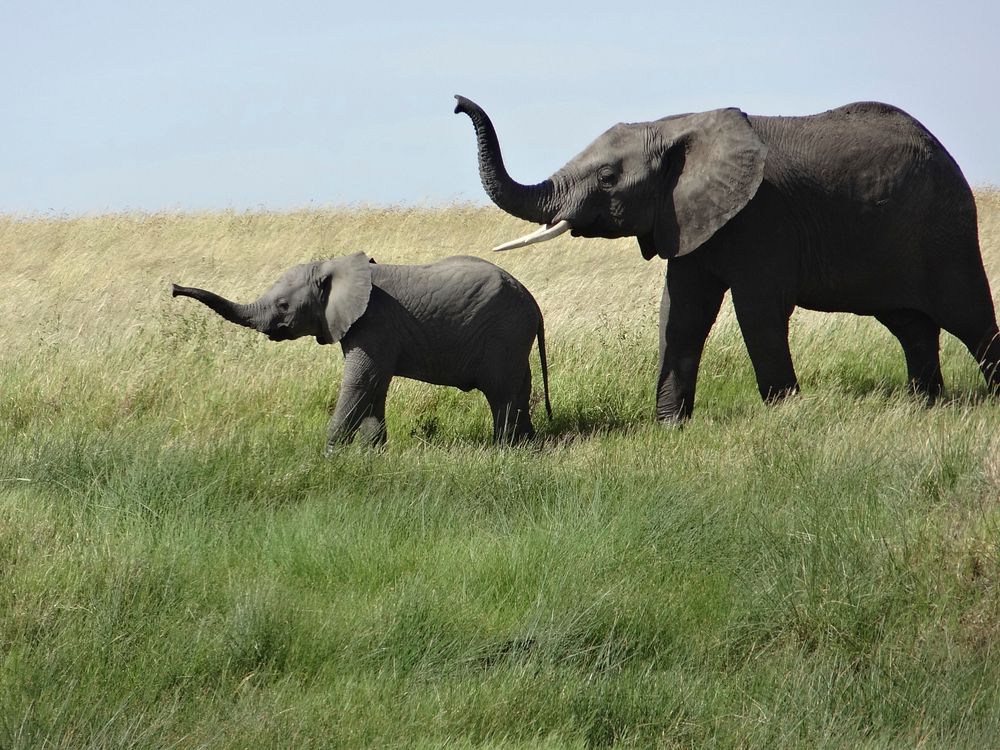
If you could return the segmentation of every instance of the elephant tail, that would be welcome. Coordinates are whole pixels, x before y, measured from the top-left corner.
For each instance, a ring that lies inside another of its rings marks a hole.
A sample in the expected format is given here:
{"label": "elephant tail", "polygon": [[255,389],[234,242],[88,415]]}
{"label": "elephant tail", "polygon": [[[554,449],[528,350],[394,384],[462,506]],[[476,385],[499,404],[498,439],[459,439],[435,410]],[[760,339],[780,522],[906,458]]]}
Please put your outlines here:
{"label": "elephant tail", "polygon": [[552,420],[552,409],[549,396],[549,386],[544,333],[544,321],[540,309],[539,310],[537,337],[542,376],[545,405],[547,416],[550,421]]}

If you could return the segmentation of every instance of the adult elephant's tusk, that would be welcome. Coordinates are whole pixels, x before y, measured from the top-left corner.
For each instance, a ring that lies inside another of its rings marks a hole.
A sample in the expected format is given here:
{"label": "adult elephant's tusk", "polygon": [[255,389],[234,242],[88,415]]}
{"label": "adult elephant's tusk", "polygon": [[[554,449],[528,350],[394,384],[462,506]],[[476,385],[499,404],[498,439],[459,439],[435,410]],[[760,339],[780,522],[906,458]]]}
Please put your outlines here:
{"label": "adult elephant's tusk", "polygon": [[499,252],[522,247],[551,239],[571,229],[571,226],[567,220],[561,220],[553,225],[545,224],[534,232],[519,238],[494,247],[493,250]]}

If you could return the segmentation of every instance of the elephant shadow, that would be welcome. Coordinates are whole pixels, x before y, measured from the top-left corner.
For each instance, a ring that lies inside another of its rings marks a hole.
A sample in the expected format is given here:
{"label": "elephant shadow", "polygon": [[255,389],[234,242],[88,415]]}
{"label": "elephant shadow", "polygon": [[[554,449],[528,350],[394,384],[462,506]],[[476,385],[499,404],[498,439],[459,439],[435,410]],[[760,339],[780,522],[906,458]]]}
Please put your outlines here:
{"label": "elephant shadow", "polygon": [[594,414],[581,412],[562,414],[557,409],[553,418],[540,429],[536,442],[544,449],[569,446],[598,437],[614,434],[625,434],[648,427],[650,420],[648,414],[629,414],[607,410]]}
{"label": "elephant shadow", "polygon": [[850,381],[824,384],[820,381],[806,387],[809,393],[819,393],[824,390],[832,395],[844,396],[857,399],[868,398],[877,398],[890,402],[908,401],[929,407],[952,406],[975,406],[991,402],[992,397],[984,388],[973,385],[960,384],[952,387],[946,387],[939,396],[932,400],[915,393],[907,382],[901,380],[872,377],[859,377],[855,375]]}
{"label": "elephant shadow", "polygon": [[[537,437],[518,445],[517,449],[542,452],[567,448],[598,438],[632,433],[650,429],[651,415],[635,409],[607,407],[593,410],[576,407],[561,411],[556,404],[552,419],[536,421]],[[839,382],[819,381],[807,383],[804,393],[788,397],[787,403],[792,406],[801,396],[852,400],[875,399],[888,403],[910,403],[928,408],[953,407],[974,407],[991,401],[990,393],[973,385],[949,388],[931,405],[923,397],[914,394],[907,383],[893,379],[871,377]],[[748,386],[745,396],[722,404],[717,401],[709,406],[702,418],[723,428],[741,423],[760,415],[762,409],[772,409],[776,407],[764,405],[757,399],[755,389]],[[438,415],[433,413],[419,419],[409,436],[429,445],[442,439]],[[471,447],[484,445],[480,427],[463,430],[446,441],[453,444]],[[685,423],[658,426],[665,432],[684,431]]]}
{"label": "elephant shadow", "polygon": [[[932,403],[923,396],[913,393],[908,383],[876,378],[869,378],[838,384],[815,384],[805,390],[805,395],[850,399],[874,399],[889,403],[908,403],[926,408],[976,407],[991,402],[993,397],[984,389],[971,384],[948,388]],[[599,437],[616,434],[627,434],[648,428],[651,421],[648,414],[608,409],[595,413],[580,412],[560,414],[557,406],[553,419],[540,429],[535,443],[543,450],[567,447]],[[719,426],[733,425],[752,418],[763,409],[775,408],[761,404],[751,388],[746,396],[725,405],[714,404],[705,416]],[[660,427],[666,431],[682,431],[686,423]],[[800,395],[792,395],[788,403],[793,404]]]}

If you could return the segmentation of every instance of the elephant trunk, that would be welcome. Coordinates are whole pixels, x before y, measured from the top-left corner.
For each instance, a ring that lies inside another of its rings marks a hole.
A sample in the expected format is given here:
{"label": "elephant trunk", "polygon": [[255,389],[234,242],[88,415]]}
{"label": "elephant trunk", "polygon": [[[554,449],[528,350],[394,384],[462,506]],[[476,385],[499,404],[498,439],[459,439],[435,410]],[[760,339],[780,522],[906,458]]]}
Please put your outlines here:
{"label": "elephant trunk", "polygon": [[261,330],[259,323],[259,307],[256,303],[246,304],[235,303],[209,291],[197,288],[183,286],[172,284],[172,297],[183,296],[192,298],[204,304],[227,320],[241,326]]}
{"label": "elephant trunk", "polygon": [[472,121],[477,135],[479,170],[483,187],[492,201],[502,210],[526,221],[543,224],[551,222],[556,212],[554,184],[551,179],[534,185],[524,185],[512,180],[504,165],[495,129],[488,116],[477,104],[462,96],[456,95],[457,104],[454,112],[467,114]]}

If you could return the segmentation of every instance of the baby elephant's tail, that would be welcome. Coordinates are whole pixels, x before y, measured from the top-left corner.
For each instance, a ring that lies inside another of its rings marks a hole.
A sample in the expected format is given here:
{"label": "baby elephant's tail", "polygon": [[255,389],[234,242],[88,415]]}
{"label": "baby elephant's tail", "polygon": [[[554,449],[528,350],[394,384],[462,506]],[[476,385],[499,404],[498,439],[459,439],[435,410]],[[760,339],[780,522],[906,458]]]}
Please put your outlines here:
{"label": "baby elephant's tail", "polygon": [[537,337],[542,376],[545,404],[547,416],[550,421],[552,420],[552,410],[549,395],[549,388],[544,333],[544,321],[539,309]]}

